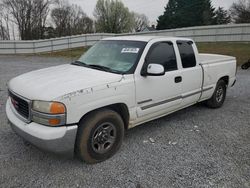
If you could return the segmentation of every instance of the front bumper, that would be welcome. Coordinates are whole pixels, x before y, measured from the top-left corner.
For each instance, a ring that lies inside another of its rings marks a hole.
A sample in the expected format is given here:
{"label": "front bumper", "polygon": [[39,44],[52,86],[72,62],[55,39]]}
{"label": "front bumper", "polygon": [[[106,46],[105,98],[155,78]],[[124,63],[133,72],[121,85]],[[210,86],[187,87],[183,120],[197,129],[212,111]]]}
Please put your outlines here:
{"label": "front bumper", "polygon": [[47,151],[54,153],[61,154],[69,156],[73,156],[74,154],[74,148],[77,131],[78,126],[76,125],[71,126],[53,127],[49,127],[35,123],[36,122],[27,123],[21,120],[15,115],[14,111],[15,109],[11,107],[11,103],[9,99],[8,100],[6,106],[6,114],[12,128],[16,133],[27,141],[41,149]]}

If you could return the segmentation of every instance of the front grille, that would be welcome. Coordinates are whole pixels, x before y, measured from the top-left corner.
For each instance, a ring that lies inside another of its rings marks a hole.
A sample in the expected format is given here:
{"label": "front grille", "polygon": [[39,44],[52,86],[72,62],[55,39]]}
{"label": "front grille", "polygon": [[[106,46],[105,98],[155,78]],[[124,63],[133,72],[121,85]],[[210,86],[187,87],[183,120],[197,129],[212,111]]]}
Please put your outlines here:
{"label": "front grille", "polygon": [[11,102],[15,109],[20,115],[26,119],[30,118],[29,117],[29,105],[28,101],[25,100],[20,97],[9,91],[9,95],[11,99]]}

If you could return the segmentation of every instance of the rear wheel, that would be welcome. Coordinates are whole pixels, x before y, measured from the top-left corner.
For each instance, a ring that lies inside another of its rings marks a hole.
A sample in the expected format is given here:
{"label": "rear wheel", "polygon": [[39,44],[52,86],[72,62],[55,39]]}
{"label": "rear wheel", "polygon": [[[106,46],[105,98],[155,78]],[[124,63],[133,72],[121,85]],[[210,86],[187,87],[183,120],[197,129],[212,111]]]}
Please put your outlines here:
{"label": "rear wheel", "polygon": [[106,109],[102,109],[104,110],[99,110],[94,112],[90,114],[80,123],[77,135],[76,146],[76,152],[79,158],[88,163],[96,163],[101,162],[113,156],[120,147],[124,136],[124,124],[122,119],[119,114],[114,111]]}
{"label": "rear wheel", "polygon": [[242,69],[245,70],[249,68],[250,66],[250,59],[249,61],[241,66]]}
{"label": "rear wheel", "polygon": [[224,80],[219,80],[216,87],[213,95],[206,103],[208,107],[213,108],[220,108],[223,104],[225,100],[226,96],[226,88],[227,88],[226,84]]}

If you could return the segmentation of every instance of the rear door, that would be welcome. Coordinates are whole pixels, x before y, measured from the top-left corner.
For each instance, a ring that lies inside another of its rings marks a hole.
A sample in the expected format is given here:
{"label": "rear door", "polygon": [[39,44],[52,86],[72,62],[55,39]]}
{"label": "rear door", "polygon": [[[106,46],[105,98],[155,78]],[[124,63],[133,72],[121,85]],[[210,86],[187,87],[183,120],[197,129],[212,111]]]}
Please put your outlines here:
{"label": "rear door", "polygon": [[179,55],[181,60],[181,64],[182,68],[180,69],[180,73],[182,77],[182,106],[187,106],[195,103],[199,100],[201,92],[202,80],[202,71],[201,67],[198,63],[196,58],[195,53],[198,53],[194,43],[191,41],[177,41],[177,45],[179,50]]}
{"label": "rear door", "polygon": [[178,70],[177,61],[176,57],[175,50],[173,43],[168,41],[162,42],[162,41],[153,44],[149,50],[147,55],[146,60],[143,66],[147,66],[149,64],[160,64],[164,66],[165,71],[165,75],[161,76],[146,76],[136,75],[135,78],[136,90],[137,112],[138,117],[144,117],[145,119],[149,119],[152,117],[159,116],[173,110],[178,108],[182,101],[181,96],[181,82],[180,73]]}

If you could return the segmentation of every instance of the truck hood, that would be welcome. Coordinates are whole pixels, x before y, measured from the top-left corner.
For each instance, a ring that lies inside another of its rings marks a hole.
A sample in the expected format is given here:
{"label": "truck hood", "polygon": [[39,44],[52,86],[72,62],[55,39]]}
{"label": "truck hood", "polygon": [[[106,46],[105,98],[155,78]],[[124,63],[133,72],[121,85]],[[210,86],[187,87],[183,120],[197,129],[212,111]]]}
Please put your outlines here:
{"label": "truck hood", "polygon": [[93,88],[93,87],[116,82],[120,81],[122,79],[122,75],[102,71],[68,64],[64,65],[56,66],[27,73],[14,78],[9,82],[8,86],[10,90],[28,99],[33,100],[43,100],[48,101],[53,100],[63,95],[82,89],[89,88]]}

